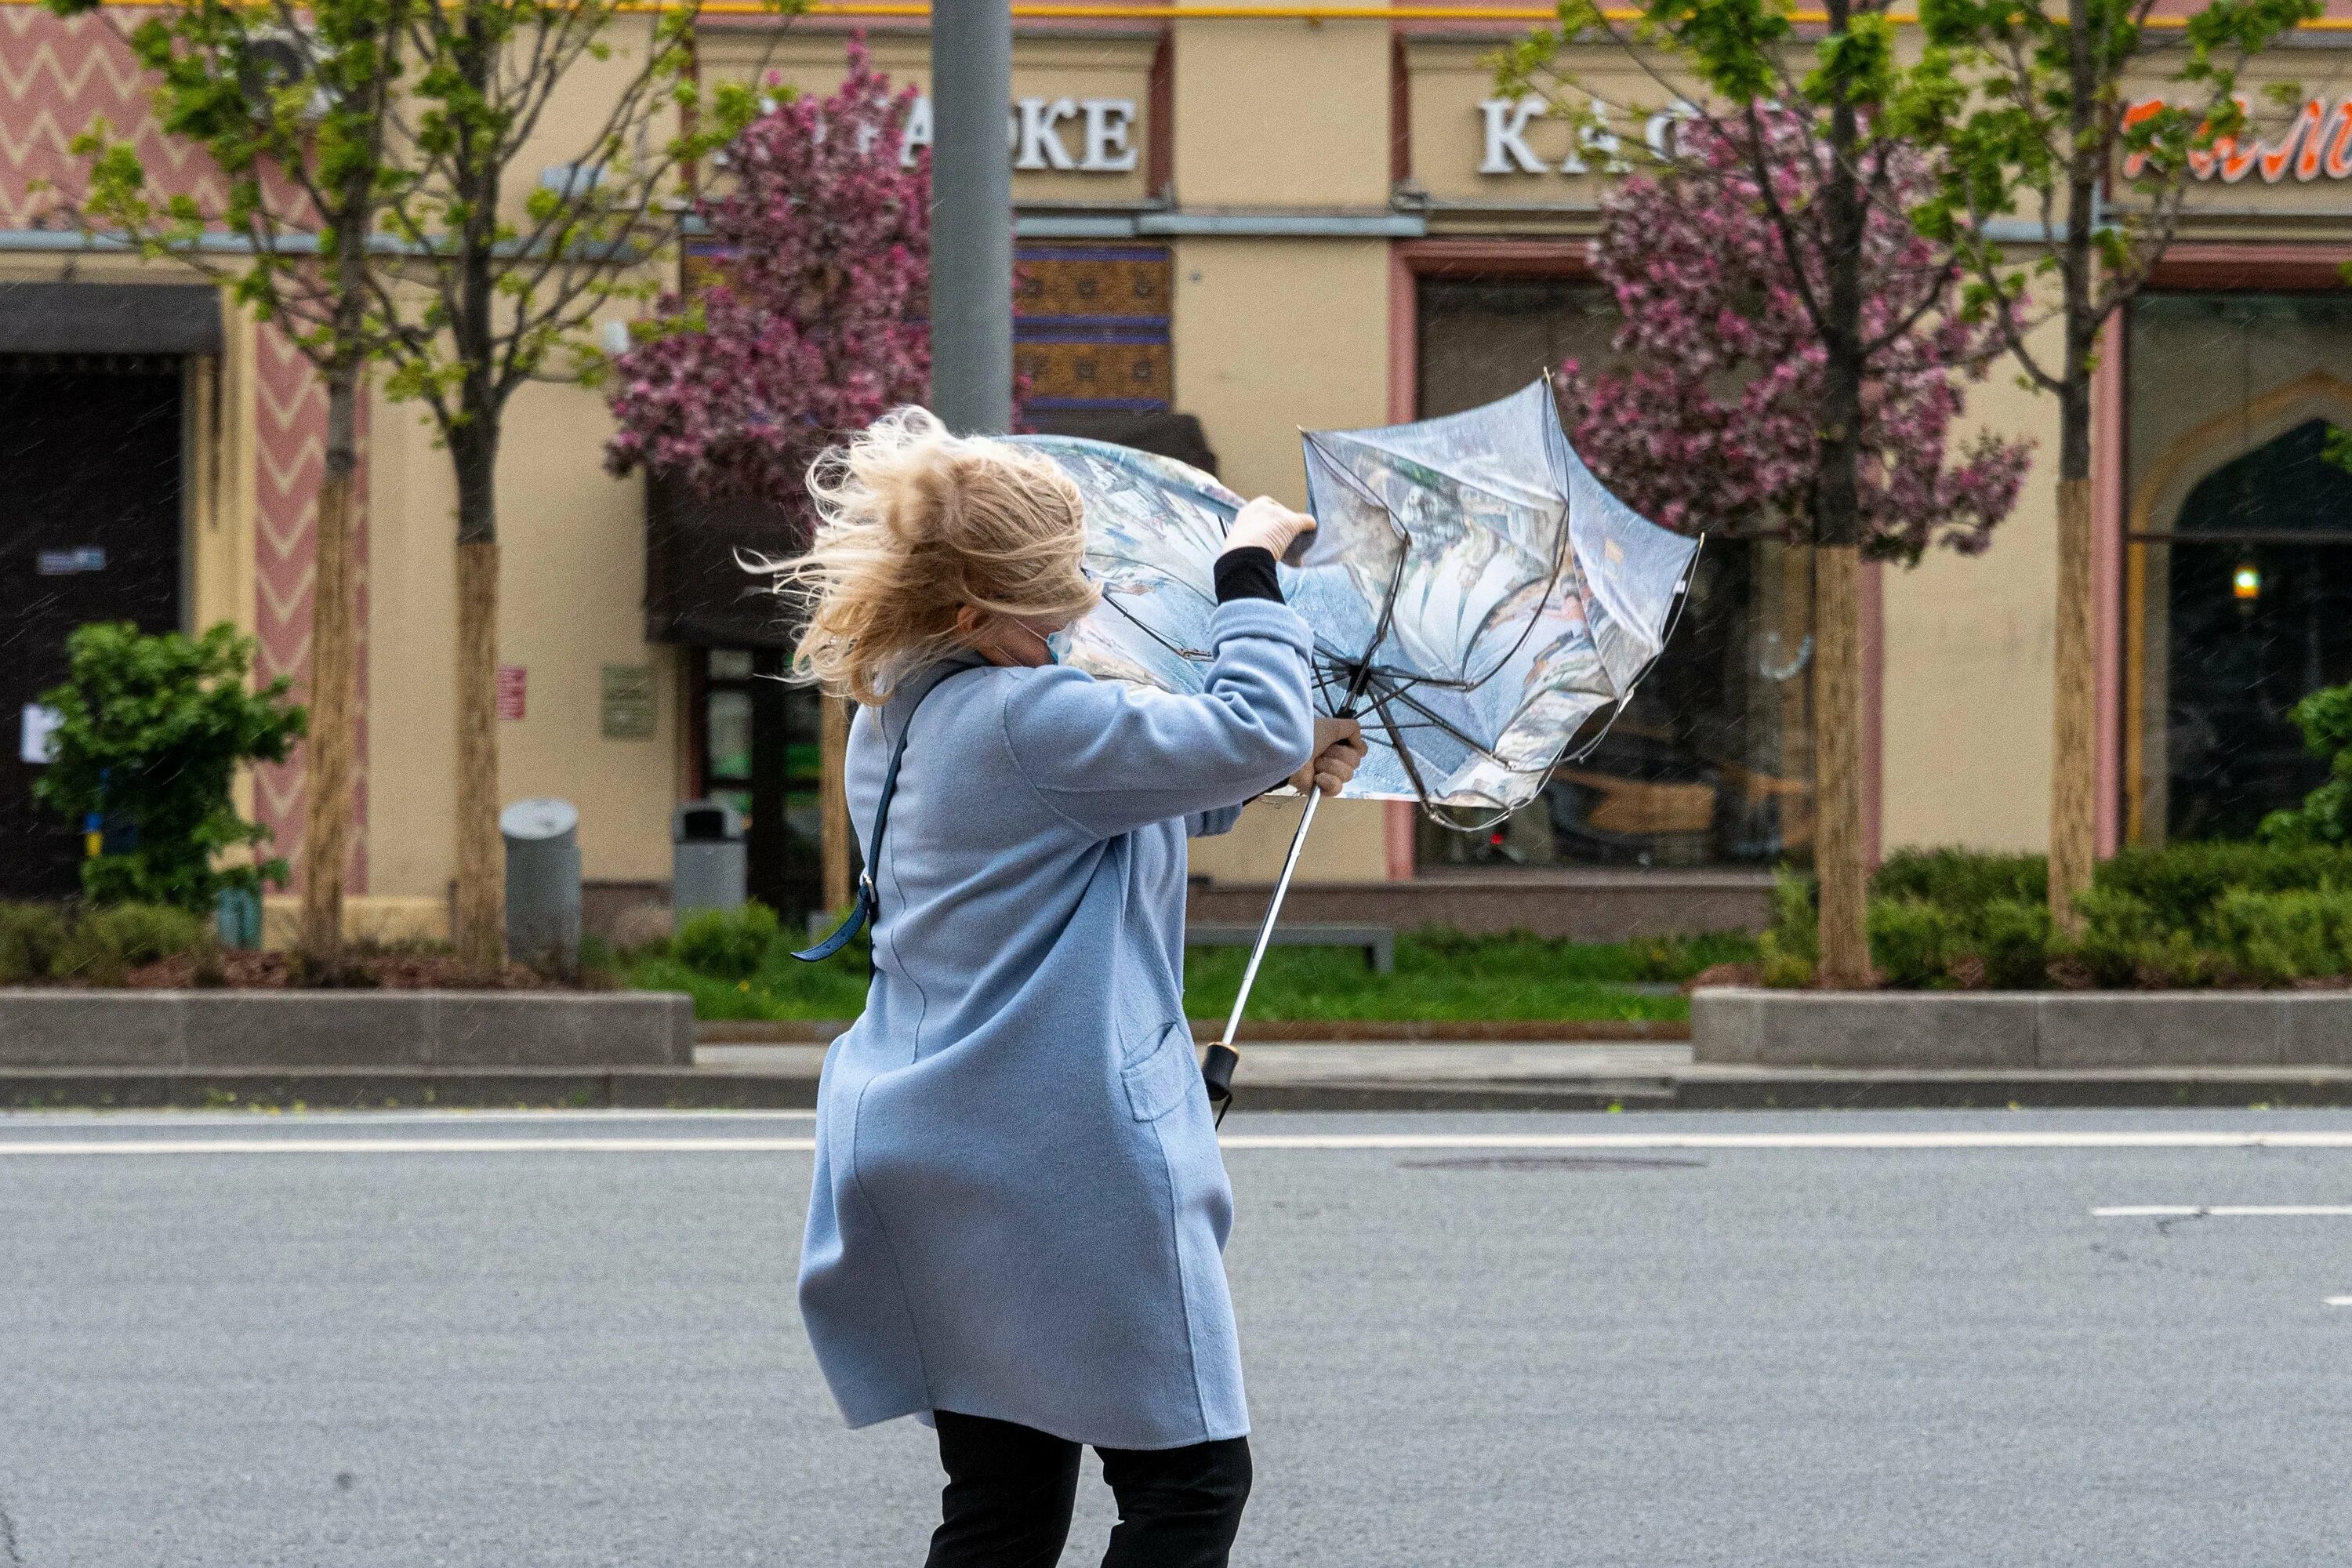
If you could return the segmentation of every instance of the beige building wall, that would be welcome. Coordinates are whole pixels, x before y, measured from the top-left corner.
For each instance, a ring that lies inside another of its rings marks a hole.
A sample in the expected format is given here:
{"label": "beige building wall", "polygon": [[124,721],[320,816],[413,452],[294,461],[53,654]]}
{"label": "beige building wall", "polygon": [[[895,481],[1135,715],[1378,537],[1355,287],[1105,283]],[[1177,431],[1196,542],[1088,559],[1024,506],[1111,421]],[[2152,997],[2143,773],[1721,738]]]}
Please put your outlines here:
{"label": "beige building wall", "polygon": [[[1955,431],[1956,447],[1984,427],[2036,441],[2020,500],[1985,554],[1971,558],[1937,549],[1914,569],[1883,568],[1882,842],[1885,848],[1956,845],[1979,849],[2040,852],[2047,847],[2051,787],[2056,553],[2056,405],[2021,387],[2005,362],[1968,390],[1968,423]],[[2055,328],[2045,326],[2035,335],[2036,351],[2055,356]]]}
{"label": "beige building wall", "polygon": [[[576,385],[535,384],[520,391],[510,405],[499,468],[501,553],[500,662],[526,670],[525,717],[499,722],[501,803],[552,795],[578,806],[584,876],[591,880],[656,879],[668,876],[668,823],[676,788],[677,650],[644,640],[642,486],[604,475],[601,449],[611,426],[600,395]],[[454,870],[454,489],[447,458],[412,405],[389,404],[378,394],[371,412],[371,635],[368,675],[370,894],[441,896]],[[604,665],[652,668],[656,733],[647,741],[603,739],[600,687]]]}
{"label": "beige building wall", "polygon": [[1390,196],[1391,37],[1385,22],[1215,21],[1174,23],[1175,192],[1184,208],[1211,210],[1255,207],[1386,208]]}

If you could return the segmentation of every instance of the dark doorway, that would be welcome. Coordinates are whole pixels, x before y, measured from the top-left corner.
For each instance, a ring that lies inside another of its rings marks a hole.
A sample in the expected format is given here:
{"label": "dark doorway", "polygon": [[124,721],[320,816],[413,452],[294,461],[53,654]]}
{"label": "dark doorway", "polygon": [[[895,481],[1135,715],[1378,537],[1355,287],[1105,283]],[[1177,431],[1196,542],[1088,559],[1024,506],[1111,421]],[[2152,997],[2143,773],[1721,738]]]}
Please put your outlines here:
{"label": "dark doorway", "polygon": [[79,890],[79,837],[75,826],[34,804],[30,788],[41,769],[24,761],[24,710],[67,676],[66,639],[75,627],[95,620],[132,621],[148,633],[183,629],[183,360],[175,355],[0,355],[0,712],[9,721],[10,741],[0,767],[0,898],[58,898]]}
{"label": "dark doorway", "polygon": [[814,691],[782,680],[787,655],[780,648],[710,648],[702,655],[698,759],[702,795],[731,804],[743,817],[747,832],[748,895],[777,910],[793,931],[822,908],[820,706]]}
{"label": "dark doorway", "polygon": [[2327,763],[2308,753],[2288,713],[2309,692],[2352,679],[2352,477],[2325,458],[2329,425],[2313,419],[2215,469],[2190,491],[2168,538],[2169,590],[2168,836],[2174,838],[2246,837],[2269,812],[2297,804],[2326,777]]}

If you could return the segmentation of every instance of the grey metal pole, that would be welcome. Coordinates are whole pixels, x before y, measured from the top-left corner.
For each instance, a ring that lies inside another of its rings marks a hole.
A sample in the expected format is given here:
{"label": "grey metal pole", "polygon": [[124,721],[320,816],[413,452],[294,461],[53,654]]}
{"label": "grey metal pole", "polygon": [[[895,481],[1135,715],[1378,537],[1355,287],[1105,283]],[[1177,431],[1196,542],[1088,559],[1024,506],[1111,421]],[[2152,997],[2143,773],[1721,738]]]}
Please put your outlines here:
{"label": "grey metal pole", "polygon": [[1004,432],[1011,426],[1013,374],[1013,221],[1009,140],[1012,37],[1010,0],[936,0],[931,14],[931,92],[933,122],[930,325],[933,409],[951,429],[969,433]]}

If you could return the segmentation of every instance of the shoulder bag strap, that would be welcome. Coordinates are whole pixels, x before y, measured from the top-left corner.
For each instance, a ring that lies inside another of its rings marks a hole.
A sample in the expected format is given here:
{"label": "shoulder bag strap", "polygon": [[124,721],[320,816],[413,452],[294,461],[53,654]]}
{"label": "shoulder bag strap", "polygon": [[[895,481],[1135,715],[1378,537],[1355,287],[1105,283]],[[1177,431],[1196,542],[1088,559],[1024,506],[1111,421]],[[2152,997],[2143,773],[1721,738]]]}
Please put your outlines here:
{"label": "shoulder bag strap", "polygon": [[879,859],[890,808],[916,712],[927,698],[947,680],[976,666],[959,666],[934,679],[920,691],[908,710],[892,750],[876,805],[874,819],[866,847],[866,861],[858,879],[854,906],[844,921],[814,947],[792,953],[794,958],[805,962],[819,962],[836,953],[878,917],[878,904],[872,873]]}

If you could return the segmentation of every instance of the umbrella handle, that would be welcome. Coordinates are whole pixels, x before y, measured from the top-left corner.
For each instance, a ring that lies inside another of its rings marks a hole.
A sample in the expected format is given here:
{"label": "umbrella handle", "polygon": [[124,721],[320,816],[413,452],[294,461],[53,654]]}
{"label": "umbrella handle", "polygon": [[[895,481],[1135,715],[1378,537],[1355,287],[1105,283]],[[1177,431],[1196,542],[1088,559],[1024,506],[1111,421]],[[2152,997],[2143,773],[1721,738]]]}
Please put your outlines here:
{"label": "umbrella handle", "polygon": [[1201,1065],[1203,1079],[1220,1121],[1232,1099],[1231,1079],[1240,1057],[1234,1041],[1321,798],[1322,792],[1310,784],[1304,812],[1296,829],[1222,1037],[1209,1047]]}

